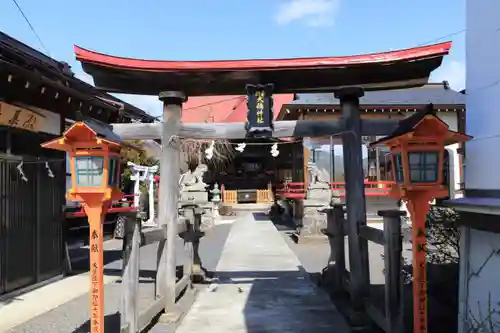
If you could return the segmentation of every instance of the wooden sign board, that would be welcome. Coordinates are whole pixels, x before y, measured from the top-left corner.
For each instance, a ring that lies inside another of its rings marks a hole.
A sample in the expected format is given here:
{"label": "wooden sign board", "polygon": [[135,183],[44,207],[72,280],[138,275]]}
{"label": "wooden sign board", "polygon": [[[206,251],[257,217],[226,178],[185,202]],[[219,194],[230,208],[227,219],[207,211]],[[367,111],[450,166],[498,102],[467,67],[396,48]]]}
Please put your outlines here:
{"label": "wooden sign board", "polygon": [[249,133],[260,132],[272,132],[273,128],[273,104],[272,93],[273,87],[272,83],[267,85],[246,85],[247,95],[247,104],[248,108],[247,123],[247,129]]}
{"label": "wooden sign board", "polygon": [[34,132],[39,132],[43,125],[44,124],[45,116],[33,111],[27,109],[3,102],[0,102],[0,125],[23,129]]}

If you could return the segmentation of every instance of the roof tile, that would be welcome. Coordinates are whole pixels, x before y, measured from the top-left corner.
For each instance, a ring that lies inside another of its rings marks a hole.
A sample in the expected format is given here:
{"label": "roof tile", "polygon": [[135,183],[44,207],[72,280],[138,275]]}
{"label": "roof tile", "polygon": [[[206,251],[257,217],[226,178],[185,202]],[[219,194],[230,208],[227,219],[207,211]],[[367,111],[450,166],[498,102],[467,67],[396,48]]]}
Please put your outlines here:
{"label": "roof tile", "polygon": [[[437,105],[465,105],[465,95],[448,87],[447,83],[431,83],[422,87],[405,89],[392,90],[370,91],[365,92],[365,94],[360,100],[361,105],[371,106],[382,105],[380,106],[403,105],[425,105],[431,103]],[[331,106],[340,105],[340,101],[334,97],[334,93],[301,93],[297,95],[297,99],[287,106],[294,107],[306,105],[311,106],[317,105],[320,106],[330,105]]]}

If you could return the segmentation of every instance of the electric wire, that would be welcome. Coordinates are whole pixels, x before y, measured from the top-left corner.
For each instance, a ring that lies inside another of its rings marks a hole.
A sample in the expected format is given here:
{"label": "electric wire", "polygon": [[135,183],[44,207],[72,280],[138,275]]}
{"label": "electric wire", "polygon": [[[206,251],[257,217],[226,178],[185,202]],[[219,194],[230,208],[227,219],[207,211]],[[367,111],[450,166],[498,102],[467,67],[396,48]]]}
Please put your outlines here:
{"label": "electric wire", "polygon": [[28,25],[35,36],[39,42],[41,46],[50,57],[50,53],[48,49],[43,42],[41,38],[30,21],[17,1],[18,0],[12,0],[15,5],[20,13],[23,17],[25,21]]}

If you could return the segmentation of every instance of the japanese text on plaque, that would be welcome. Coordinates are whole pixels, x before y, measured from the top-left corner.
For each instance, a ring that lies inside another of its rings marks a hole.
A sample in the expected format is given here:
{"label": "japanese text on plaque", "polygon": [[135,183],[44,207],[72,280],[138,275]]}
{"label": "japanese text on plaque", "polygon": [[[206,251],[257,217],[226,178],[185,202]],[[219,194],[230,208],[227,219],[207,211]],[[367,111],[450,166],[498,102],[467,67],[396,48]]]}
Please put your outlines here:
{"label": "japanese text on plaque", "polygon": [[265,92],[262,90],[256,92],[256,111],[257,109],[256,116],[257,114],[256,122],[259,124],[263,124],[264,122],[264,98]]}

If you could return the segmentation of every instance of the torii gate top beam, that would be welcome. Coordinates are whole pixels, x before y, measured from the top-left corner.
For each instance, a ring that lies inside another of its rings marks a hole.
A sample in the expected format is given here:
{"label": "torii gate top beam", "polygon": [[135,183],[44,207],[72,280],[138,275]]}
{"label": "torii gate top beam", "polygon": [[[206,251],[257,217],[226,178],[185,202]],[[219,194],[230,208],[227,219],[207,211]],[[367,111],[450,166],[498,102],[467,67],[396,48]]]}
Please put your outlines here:
{"label": "torii gate top beam", "polygon": [[245,84],[266,84],[272,82],[274,86],[274,93],[314,92],[333,91],[343,87],[354,86],[367,90],[391,89],[420,86],[426,83],[431,72],[441,65],[443,56],[448,54],[452,42],[387,52],[352,56],[286,59],[234,60],[212,61],[165,61],[134,59],[112,56],[91,51],[75,46],[76,57],[82,64],[84,71],[93,76],[95,85],[100,89],[111,92],[156,95],[163,91],[181,91],[188,96],[246,94]]}

